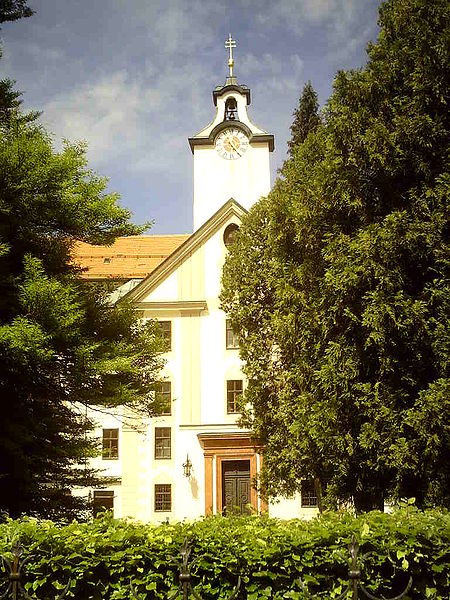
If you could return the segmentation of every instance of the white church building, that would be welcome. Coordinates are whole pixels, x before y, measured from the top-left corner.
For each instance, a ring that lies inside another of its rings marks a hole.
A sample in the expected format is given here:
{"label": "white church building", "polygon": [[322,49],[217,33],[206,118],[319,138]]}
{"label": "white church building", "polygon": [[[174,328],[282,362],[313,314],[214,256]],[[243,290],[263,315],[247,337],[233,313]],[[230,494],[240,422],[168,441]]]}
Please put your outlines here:
{"label": "white church building", "polygon": [[313,489],[307,486],[293,498],[266,503],[251,484],[260,470],[262,459],[258,442],[236,424],[239,418],[236,400],[246,386],[239,355],[238,342],[219,303],[222,270],[229,245],[244,215],[255,202],[270,191],[270,154],[274,148],[274,137],[251,122],[248,113],[251,97],[250,88],[239,84],[233,74],[232,49],[236,43],[230,37],[225,44],[231,54],[228,63],[230,71],[225,84],[213,90],[215,116],[211,123],[188,140],[193,155],[194,177],[193,216],[194,230],[191,235],[155,235],[120,238],[110,247],[101,247],[78,243],[74,260],[84,268],[83,277],[93,280],[114,279],[121,283],[116,293],[130,300],[143,318],[158,320],[168,343],[164,379],[158,392],[164,403],[163,415],[146,420],[131,418],[124,410],[115,414],[93,415],[98,425],[96,433],[102,441],[102,456],[92,460],[92,466],[115,478],[115,484],[100,490],[79,490],[92,495],[95,509],[105,507],[113,510],[115,516],[156,522],[189,519],[251,507],[256,511],[283,518],[312,517],[317,513],[317,501]]}

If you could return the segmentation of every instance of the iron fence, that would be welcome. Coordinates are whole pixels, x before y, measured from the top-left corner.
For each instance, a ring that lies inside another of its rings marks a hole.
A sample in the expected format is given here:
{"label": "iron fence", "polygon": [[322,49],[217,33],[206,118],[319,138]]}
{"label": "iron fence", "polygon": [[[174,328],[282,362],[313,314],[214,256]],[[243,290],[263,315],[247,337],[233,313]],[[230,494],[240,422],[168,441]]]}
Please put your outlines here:
{"label": "iron fence", "polygon": [[[371,553],[369,552],[360,556],[360,548],[354,535],[348,547],[348,552],[346,556],[349,565],[347,587],[335,600],[342,600],[347,597],[356,600],[366,598],[370,600],[402,600],[412,587],[412,577],[410,576],[407,584],[403,591],[395,596],[387,597],[382,595],[376,596],[369,592],[362,580],[362,571],[364,559]],[[0,583],[0,600],[38,600],[38,598],[29,595],[24,586],[23,581],[26,563],[31,559],[31,555],[24,557],[24,550],[18,543],[12,546],[12,560],[5,556],[1,556],[3,567],[6,572],[6,577]],[[189,600],[190,596],[198,600],[203,600],[194,588],[192,583],[193,579],[190,570],[192,564],[189,560],[192,549],[186,539],[180,550],[181,559],[171,558],[178,568],[179,590],[168,596],[166,600],[173,600],[181,591],[183,600]],[[62,600],[68,596],[72,581],[70,578],[63,590],[54,598],[45,598],[45,600]],[[320,597],[310,594],[305,583],[301,579],[298,579],[300,587],[306,598],[313,600]],[[241,579],[239,575],[236,585],[228,599],[233,600],[240,592],[245,593],[241,588]],[[138,593],[131,581],[130,583],[130,593],[135,600],[149,600]]]}
{"label": "iron fence", "polygon": [[[17,543],[12,546],[12,561],[2,554],[1,558],[2,562],[7,571],[7,579],[3,582],[4,592],[0,595],[0,599],[11,600],[37,600],[29,595],[23,586],[22,581],[25,564],[32,558],[32,554],[23,558],[23,547]],[[71,584],[70,578],[68,583],[61,593],[54,600],[63,600],[66,596]]]}

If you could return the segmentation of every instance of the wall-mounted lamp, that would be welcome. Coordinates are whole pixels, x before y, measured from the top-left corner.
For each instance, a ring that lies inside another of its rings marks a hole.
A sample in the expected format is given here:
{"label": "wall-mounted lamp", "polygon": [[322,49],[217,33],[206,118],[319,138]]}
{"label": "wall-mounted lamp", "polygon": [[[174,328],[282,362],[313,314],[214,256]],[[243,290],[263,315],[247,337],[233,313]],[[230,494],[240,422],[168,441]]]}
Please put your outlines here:
{"label": "wall-mounted lamp", "polygon": [[187,453],[186,460],[182,465],[184,474],[184,476],[188,478],[191,476],[192,464],[192,463],[189,458],[189,456]]}

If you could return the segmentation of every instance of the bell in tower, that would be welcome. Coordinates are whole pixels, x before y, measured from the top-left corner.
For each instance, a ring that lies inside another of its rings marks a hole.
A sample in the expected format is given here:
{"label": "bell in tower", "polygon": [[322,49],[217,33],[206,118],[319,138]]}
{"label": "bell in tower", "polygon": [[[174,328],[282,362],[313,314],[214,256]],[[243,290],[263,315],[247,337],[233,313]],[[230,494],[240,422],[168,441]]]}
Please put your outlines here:
{"label": "bell in tower", "polygon": [[228,98],[225,104],[225,119],[223,120],[230,121],[238,120],[237,107],[237,103],[234,97],[229,97],[231,98]]}

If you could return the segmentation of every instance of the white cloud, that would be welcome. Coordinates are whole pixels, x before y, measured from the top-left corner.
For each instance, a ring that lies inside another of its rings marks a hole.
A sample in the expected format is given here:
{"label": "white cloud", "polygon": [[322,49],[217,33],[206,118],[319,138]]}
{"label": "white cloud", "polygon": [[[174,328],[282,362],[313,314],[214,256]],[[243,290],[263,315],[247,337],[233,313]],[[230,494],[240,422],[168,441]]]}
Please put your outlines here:
{"label": "white cloud", "polygon": [[87,140],[89,165],[117,179],[117,184],[131,190],[127,203],[134,203],[134,196],[151,196],[155,205],[168,203],[166,187],[178,198],[181,189],[191,190],[191,157],[187,139],[211,121],[215,111],[211,96],[212,89],[225,81],[227,60],[224,42],[230,28],[238,43],[236,54],[236,73],[239,81],[250,86],[252,93],[251,120],[276,136],[275,166],[279,166],[284,156],[292,115],[305,81],[310,78],[323,97],[329,93],[331,72],[340,67],[358,63],[361,45],[367,41],[375,18],[364,15],[368,6],[374,7],[378,0],[261,0],[108,0],[83,4],[78,0],[35,0],[37,12],[32,18],[4,25],[5,53],[0,65],[8,76],[18,79],[17,88],[25,90],[25,108],[43,110],[43,121],[56,139]]}
{"label": "white cloud", "polygon": [[[342,43],[335,43],[332,49],[328,53],[327,57],[331,64],[336,66],[338,69],[344,63],[361,47],[366,47],[368,42],[371,38],[371,34],[373,33],[373,28],[370,24],[369,26],[351,28],[351,31],[341,31]],[[361,61],[359,66],[363,66],[365,61]]]}
{"label": "white cloud", "polygon": [[[101,36],[109,35],[110,30],[114,28],[117,38],[115,56],[97,63],[96,56],[85,53],[78,60],[73,78],[43,106],[43,120],[58,139],[87,140],[89,164],[101,169],[110,161],[122,158],[129,171],[161,172],[189,152],[186,139],[211,118],[213,109],[208,103],[211,91],[208,81],[219,83],[213,71],[213,60],[202,62],[201,57],[211,45],[213,52],[225,54],[223,43],[218,44],[215,29],[223,18],[225,7],[220,3],[197,0],[168,0],[164,3],[145,0],[115,0],[105,16],[104,30],[98,30],[98,23],[86,25]],[[121,28],[117,31],[117,16],[123,13]],[[105,39],[105,43],[114,48],[114,43]],[[46,50],[45,46],[40,49],[42,55]]]}
{"label": "white cloud", "polygon": [[43,119],[57,136],[73,140],[86,140],[89,145],[89,153],[96,158],[96,163],[101,163],[118,154],[131,145],[136,135],[137,127],[136,119],[141,103],[141,96],[138,84],[127,81],[126,73],[122,71],[113,74],[97,83],[85,83],[81,86],[57,96],[44,107]]}
{"label": "white cloud", "polygon": [[342,3],[345,0],[282,0],[277,3],[270,3],[264,6],[261,12],[257,12],[256,20],[265,27],[282,24],[288,27],[300,35],[304,30],[305,25],[309,23],[329,20],[332,13],[336,11],[337,5]]}
{"label": "white cloud", "polygon": [[277,104],[277,99],[282,97],[289,96],[292,91],[298,92],[302,84],[304,77],[304,62],[298,54],[293,54],[287,58],[284,58],[268,53],[258,56],[248,52],[241,60],[239,64],[240,70],[245,73],[249,80],[253,80],[257,81],[256,85],[252,86],[252,92],[255,97],[270,97],[274,100],[272,107]]}
{"label": "white cloud", "polygon": [[70,90],[57,96],[44,106],[43,118],[47,126],[57,137],[72,140],[85,140],[88,144],[88,157],[92,165],[99,169],[110,162],[122,158],[132,172],[146,171],[156,173],[165,169],[188,155],[187,136],[194,134],[196,121],[201,124],[212,114],[212,106],[208,108],[206,100],[211,90],[206,90],[197,63],[188,62],[183,65],[172,65],[151,78],[144,73],[138,76],[131,76],[122,70],[104,77],[98,82],[87,81],[81,86]]}
{"label": "white cloud", "polygon": [[148,32],[148,47],[158,54],[168,55],[179,54],[186,56],[198,55],[199,48],[209,46],[217,41],[214,34],[215,26],[222,21],[227,11],[225,3],[208,0],[167,0],[163,2],[157,2],[146,0],[119,0],[119,4],[127,18],[126,28],[133,28],[137,25],[144,26]]}
{"label": "white cloud", "polygon": [[266,26],[283,25],[298,34],[302,34],[308,25],[321,23],[334,22],[337,28],[341,27],[341,23],[353,18],[359,7],[364,4],[364,0],[282,0],[276,4],[271,2],[261,7],[261,11],[257,13],[256,17],[258,22]]}
{"label": "white cloud", "polygon": [[330,49],[329,57],[333,59],[338,51],[338,57],[347,57],[357,45],[361,44],[362,35],[366,35],[370,32],[371,26],[362,28],[360,24],[369,8],[374,8],[374,0],[282,0],[277,3],[260,4],[256,14],[256,20],[260,25],[269,30],[278,27],[290,32],[300,38],[307,33],[310,27],[324,27],[324,41]]}

